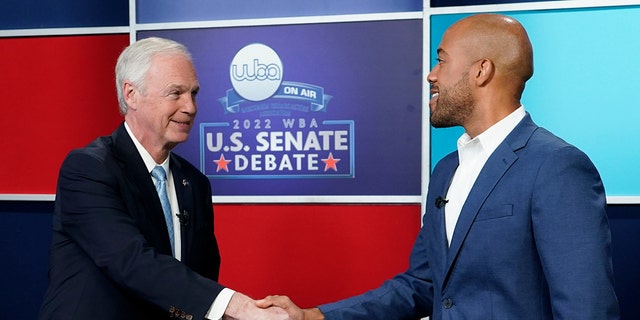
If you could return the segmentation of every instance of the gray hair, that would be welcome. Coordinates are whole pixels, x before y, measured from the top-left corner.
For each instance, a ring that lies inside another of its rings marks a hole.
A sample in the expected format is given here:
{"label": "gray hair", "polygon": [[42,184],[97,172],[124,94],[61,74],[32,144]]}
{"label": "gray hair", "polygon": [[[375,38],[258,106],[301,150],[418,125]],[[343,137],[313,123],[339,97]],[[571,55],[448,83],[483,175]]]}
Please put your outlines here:
{"label": "gray hair", "polygon": [[191,61],[192,59],[191,55],[185,46],[172,40],[156,37],[152,37],[137,41],[123,50],[118,59],[115,69],[117,94],[118,98],[120,112],[123,116],[127,113],[128,107],[124,98],[123,86],[124,82],[128,80],[141,90],[144,95],[145,90],[145,78],[147,73],[151,66],[151,61],[154,56],[162,54],[166,54],[170,55],[174,54],[183,55]]}

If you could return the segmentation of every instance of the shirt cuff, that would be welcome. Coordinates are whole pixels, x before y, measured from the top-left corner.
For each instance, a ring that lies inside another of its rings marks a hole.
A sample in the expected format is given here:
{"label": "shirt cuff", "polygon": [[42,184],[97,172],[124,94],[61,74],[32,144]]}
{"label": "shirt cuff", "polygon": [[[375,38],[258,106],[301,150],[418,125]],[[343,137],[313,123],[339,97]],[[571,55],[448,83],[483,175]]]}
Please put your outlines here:
{"label": "shirt cuff", "polygon": [[209,310],[206,315],[206,319],[213,320],[220,320],[223,316],[226,309],[232,297],[235,292],[234,290],[228,288],[224,288],[218,295],[213,302]]}

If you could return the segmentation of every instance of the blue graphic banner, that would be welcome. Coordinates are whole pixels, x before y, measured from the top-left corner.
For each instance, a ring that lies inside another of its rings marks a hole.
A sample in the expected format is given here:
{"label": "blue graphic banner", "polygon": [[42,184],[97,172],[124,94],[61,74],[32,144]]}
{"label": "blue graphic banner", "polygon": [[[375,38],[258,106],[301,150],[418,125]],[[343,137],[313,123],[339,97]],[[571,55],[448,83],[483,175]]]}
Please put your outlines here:
{"label": "blue graphic banner", "polygon": [[146,31],[140,33],[140,37],[159,36],[173,39],[185,44],[192,53],[201,88],[198,98],[198,114],[189,139],[174,150],[196,166],[211,180],[214,195],[315,195],[369,195],[412,196],[421,194],[421,144],[422,20],[384,21],[180,30]]}
{"label": "blue graphic banner", "polygon": [[[291,82],[285,81],[280,87],[273,97],[274,98],[297,99],[309,101],[310,105],[309,107],[303,107],[298,110],[304,111],[308,111],[309,108],[312,111],[324,111],[328,102],[332,96],[324,94],[324,88],[309,84]],[[240,111],[239,108],[240,103],[247,101],[242,97],[233,89],[228,89],[226,96],[219,99],[220,102],[228,113],[236,113]],[[242,110],[245,111],[252,111],[249,107]]]}
{"label": "blue graphic banner", "polygon": [[[284,117],[281,123],[271,123],[271,121],[246,121],[242,122],[235,120],[231,123],[200,123],[201,156],[200,167],[202,172],[212,179],[267,179],[290,178],[297,179],[306,178],[354,178],[355,164],[354,121],[325,121],[318,123],[312,119],[309,128],[324,128],[320,130],[303,130],[307,124],[301,124],[304,118],[293,119]],[[247,136],[251,137],[251,143],[241,140]],[[235,129],[230,136],[226,137],[229,128]],[[270,130],[277,126],[284,131]],[[295,131],[287,130],[296,127]],[[224,144],[227,139],[230,144]]]}

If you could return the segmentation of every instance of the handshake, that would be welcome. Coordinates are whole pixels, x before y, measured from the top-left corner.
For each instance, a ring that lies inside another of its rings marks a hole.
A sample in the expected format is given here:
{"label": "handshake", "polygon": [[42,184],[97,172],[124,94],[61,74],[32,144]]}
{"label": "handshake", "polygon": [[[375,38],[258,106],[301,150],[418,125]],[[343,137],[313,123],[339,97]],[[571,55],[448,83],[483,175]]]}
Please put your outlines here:
{"label": "handshake", "polygon": [[324,316],[318,308],[302,309],[296,305],[286,296],[272,295],[260,300],[254,300],[247,296],[239,292],[235,292],[232,297],[222,319],[224,320],[241,319],[270,320],[325,320]]}

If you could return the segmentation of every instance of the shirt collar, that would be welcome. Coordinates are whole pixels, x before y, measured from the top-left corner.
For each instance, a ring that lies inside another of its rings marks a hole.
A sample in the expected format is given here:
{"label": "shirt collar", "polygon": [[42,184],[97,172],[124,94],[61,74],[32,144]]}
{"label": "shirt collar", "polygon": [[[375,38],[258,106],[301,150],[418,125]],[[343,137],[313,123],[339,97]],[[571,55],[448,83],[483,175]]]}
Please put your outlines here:
{"label": "shirt collar", "polygon": [[478,143],[486,155],[490,155],[494,151],[525,116],[526,114],[524,107],[522,105],[506,117],[496,123],[479,135],[472,139],[470,137],[466,132],[458,139],[457,145],[459,154],[468,146]]}
{"label": "shirt collar", "polygon": [[162,166],[168,176],[169,170],[169,162],[170,156],[161,164],[156,164],[155,161],[146,149],[142,145],[134,135],[125,120],[124,126],[127,132],[133,141],[136,148],[138,152],[142,158],[148,172],[150,173],[156,165]]}

